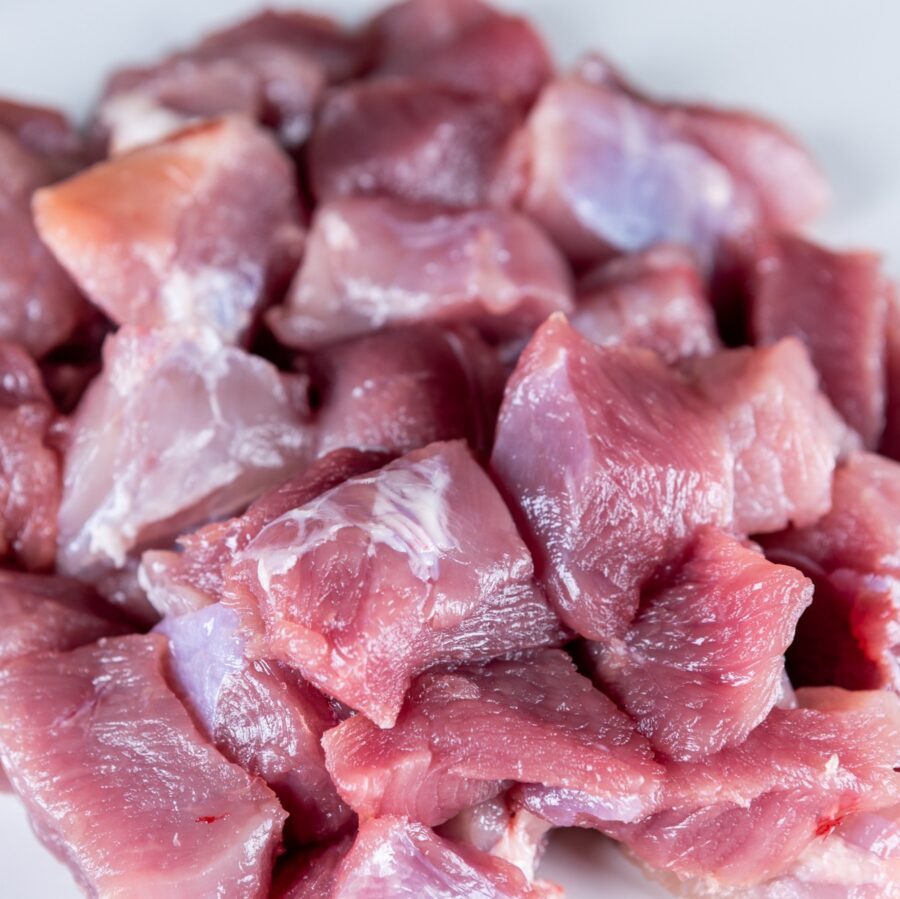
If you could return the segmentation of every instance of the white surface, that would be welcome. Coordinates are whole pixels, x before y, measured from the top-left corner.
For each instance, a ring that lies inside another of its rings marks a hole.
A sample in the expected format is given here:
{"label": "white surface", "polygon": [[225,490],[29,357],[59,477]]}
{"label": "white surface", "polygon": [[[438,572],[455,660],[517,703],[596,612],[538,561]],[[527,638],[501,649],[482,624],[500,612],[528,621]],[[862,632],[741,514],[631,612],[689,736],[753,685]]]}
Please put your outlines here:
{"label": "white surface", "polygon": [[[832,3],[815,0],[758,0],[752,3],[724,3],[719,0],[528,0],[502,4],[531,12],[564,63],[592,45],[604,50],[646,87],[668,95],[707,99],[755,108],[785,122],[813,148],[835,186],[834,210],[819,232],[837,244],[883,249],[894,272],[900,272],[900,114],[895,96],[900,70],[895,40],[900,28],[900,6],[880,0]],[[118,63],[152,58],[165,47],[190,41],[200,30],[260,5],[245,0],[0,0],[0,93],[60,104],[77,113],[85,113],[105,71]],[[570,899],[631,899],[666,895],[648,884],[604,842],[589,835],[572,834],[554,842],[542,872],[568,886]],[[37,846],[12,799],[0,797],[0,894],[6,899],[65,899],[79,895],[65,871]],[[354,21],[377,4],[363,0],[320,2],[319,7]]]}

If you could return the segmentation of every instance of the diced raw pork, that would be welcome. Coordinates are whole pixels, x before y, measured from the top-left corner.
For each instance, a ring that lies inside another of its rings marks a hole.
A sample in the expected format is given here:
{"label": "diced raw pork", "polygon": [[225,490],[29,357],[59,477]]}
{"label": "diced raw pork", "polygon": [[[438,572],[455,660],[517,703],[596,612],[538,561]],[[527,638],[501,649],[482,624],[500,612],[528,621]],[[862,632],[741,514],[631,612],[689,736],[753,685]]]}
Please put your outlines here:
{"label": "diced raw pork", "polygon": [[579,282],[577,310],[571,319],[571,326],[600,346],[624,344],[653,350],[669,363],[694,355],[708,355],[720,347],[711,305],[705,295],[703,281],[691,254],[681,247],[662,244],[632,255],[614,259],[599,266]]}
{"label": "diced raw pork", "polygon": [[572,310],[570,275],[563,259],[542,232],[525,217],[513,212],[493,209],[463,211],[413,205],[388,198],[355,197],[337,200],[320,207],[315,215],[303,263],[283,305],[272,310],[267,318],[279,340],[288,345],[309,348],[390,326],[428,322],[473,322],[491,335],[525,336],[553,312]]}
{"label": "diced raw pork", "polygon": [[586,792],[604,806],[609,820],[633,820],[644,816],[651,806],[660,771],[645,740],[636,733],[633,722],[576,670],[570,658],[560,650],[547,650],[512,661],[501,661],[420,676],[393,728],[384,731],[361,715],[348,719],[323,738],[328,767],[341,795],[363,819],[398,814],[431,826],[443,823],[466,808],[497,795],[512,781]]}
{"label": "diced raw pork", "polygon": [[803,340],[820,375],[824,391],[849,425],[859,433],[868,449],[876,447],[885,424],[885,335],[891,286],[881,270],[879,257],[868,252],[836,253],[794,235],[770,235],[756,243],[748,290],[750,335],[755,343],[770,343],[789,335]]}
{"label": "diced raw pork", "polygon": [[48,847],[70,866],[87,894],[101,896],[170,897],[175,894],[243,899],[267,896],[272,862],[277,848],[284,814],[268,787],[222,757],[197,731],[188,713],[166,685],[163,674],[166,641],[160,636],[134,636],[107,640],[66,653],[29,656],[0,669],[0,756],[16,792],[25,802],[35,831]]}
{"label": "diced raw pork", "polygon": [[215,521],[191,533],[183,534],[177,540],[179,550],[149,550],[143,554],[139,576],[149,600],[161,616],[172,616],[202,608],[221,599],[224,587],[223,572],[226,565],[270,522],[297,507],[303,505],[352,476],[372,470],[389,460],[385,455],[360,452],[354,449],[341,449],[329,453],[309,466],[306,470],[256,499],[242,515],[223,521]]}
{"label": "diced raw pork", "polygon": [[58,565],[63,573],[93,576],[97,570],[125,565],[129,552],[156,544],[168,545],[181,531],[239,511],[255,498],[306,466],[312,457],[309,427],[296,413],[283,378],[269,362],[223,344],[209,331],[190,333],[125,327],[106,341],[103,373],[92,383],[73,417],[65,459],[62,502],[60,507]]}
{"label": "diced raw pork", "polygon": [[697,759],[742,741],[770,712],[783,691],[784,653],[792,639],[799,616],[812,600],[812,584],[795,569],[768,562],[757,549],[748,547],[724,532],[702,531],[683,564],[667,584],[642,596],[641,608],[624,639],[590,645],[597,673],[605,688],[636,721],[637,726],[659,752],[676,759]]}
{"label": "diced raw pork", "polygon": [[885,359],[886,374],[885,423],[878,450],[882,454],[896,460],[900,460],[900,300],[895,285],[889,283]]}
{"label": "diced raw pork", "polygon": [[561,627],[535,583],[531,559],[498,492],[462,442],[437,443],[411,453],[372,474],[351,479],[269,523],[237,557],[227,581],[224,601],[238,611],[253,636],[251,653],[297,667],[314,685],[385,727],[393,725],[413,676],[430,667],[455,661],[479,662],[511,652],[560,642]]}
{"label": "diced raw pork", "polygon": [[580,634],[599,641],[622,634],[636,612],[640,589],[687,548],[701,525],[730,526],[733,507],[733,457],[721,425],[710,416],[704,403],[678,373],[668,370],[656,354],[636,349],[595,347],[557,315],[540,327],[523,353],[508,384],[500,414],[491,466],[518,515],[535,560],[535,568],[563,622]]}
{"label": "diced raw pork", "polygon": [[0,559],[12,559],[31,570],[50,569],[56,556],[57,519],[61,490],[60,462],[54,438],[57,417],[36,365],[21,346],[0,340]]}
{"label": "diced raw pork", "polygon": [[471,330],[447,329],[426,325],[369,335],[321,350],[314,356],[312,378],[320,403],[316,416],[317,450],[320,455],[345,446],[399,455],[438,441],[465,437],[476,452],[487,454],[492,442],[494,425],[503,390],[504,374],[495,352]]}
{"label": "diced raw pork", "polygon": [[82,164],[84,154],[81,139],[65,115],[56,109],[25,104],[10,99],[0,98],[0,129],[11,135],[27,150],[41,157],[55,176],[61,177],[70,174]]}
{"label": "diced raw pork", "polygon": [[325,731],[337,724],[337,718],[325,698],[296,675],[277,664],[247,660],[235,613],[218,603],[193,613],[166,620],[156,629],[169,639],[170,662],[169,671],[175,688],[204,733],[228,759],[266,780],[290,815],[285,832],[294,841],[310,844],[348,828],[353,814],[341,800],[325,768],[325,758],[320,742]]}
{"label": "diced raw pork", "polygon": [[299,257],[302,234],[293,166],[269,136],[246,121],[234,118],[206,123],[181,132],[166,141],[98,165],[65,182],[39,192],[35,199],[35,218],[42,237],[92,301],[118,323],[157,327],[165,325],[208,326],[227,342],[237,342],[246,335],[269,292],[289,277]]}
{"label": "diced raw pork", "polygon": [[687,363],[686,370],[725,425],[735,457],[735,527],[741,533],[759,533],[779,531],[792,522],[801,526],[814,522],[831,508],[831,482],[837,456],[846,440],[847,429],[819,390],[817,375],[802,344],[791,337],[766,348],[729,350]]}
{"label": "diced raw pork", "polygon": [[76,580],[54,575],[41,575],[10,571],[0,571],[0,666],[35,652],[70,650],[101,638],[125,633],[128,629],[126,621],[90,587]]}
{"label": "diced raw pork", "polygon": [[353,844],[356,835],[349,835],[334,841],[309,850],[295,852],[290,856],[282,859],[276,868],[270,899],[329,899],[333,893],[339,865]]}
{"label": "diced raw pork", "polygon": [[541,38],[530,23],[522,18],[502,14],[477,0],[453,3],[446,0],[406,0],[381,12],[371,23],[369,33],[375,45],[375,74],[401,74],[467,91],[530,103],[553,72],[553,62]]}
{"label": "diced raw pork", "polygon": [[391,77],[353,84],[330,93],[323,104],[309,144],[309,175],[314,196],[321,202],[348,195],[385,194],[411,201],[457,207],[483,206],[491,197],[508,144],[521,118],[515,106],[493,97],[482,97],[402,77]]}

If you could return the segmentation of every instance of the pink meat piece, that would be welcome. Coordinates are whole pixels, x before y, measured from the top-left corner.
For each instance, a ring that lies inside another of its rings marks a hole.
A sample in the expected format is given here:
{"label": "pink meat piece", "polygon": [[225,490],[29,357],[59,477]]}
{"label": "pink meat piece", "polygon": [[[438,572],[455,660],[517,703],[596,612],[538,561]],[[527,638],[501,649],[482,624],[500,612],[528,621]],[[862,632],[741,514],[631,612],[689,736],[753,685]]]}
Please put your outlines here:
{"label": "pink meat piece", "polygon": [[168,325],[210,327],[229,343],[244,339],[270,292],[289,277],[299,257],[302,235],[293,166],[270,137],[249,123],[236,118],[219,120],[185,130],[164,142],[100,164],[67,181],[36,194],[35,217],[41,236],[89,297],[117,323],[156,327]]}
{"label": "pink meat piece", "polygon": [[55,442],[55,431],[58,424],[56,412],[43,384],[39,370],[27,352],[20,346],[0,340],[0,558],[15,561],[30,570],[50,569],[56,554],[57,518],[61,492],[60,461]]}
{"label": "pink meat piece", "polygon": [[561,317],[554,317],[540,327],[521,356],[507,387],[499,418],[491,466],[516,514],[534,556],[536,570],[564,624],[596,641],[622,634],[637,610],[640,590],[689,546],[700,527],[707,525],[730,526],[734,502],[734,461],[722,426],[710,416],[704,403],[678,373],[669,370],[655,353],[627,348],[598,348],[573,330]]}
{"label": "pink meat piece", "polygon": [[309,426],[295,410],[283,376],[267,361],[223,344],[208,330],[191,333],[123,327],[104,344],[104,371],[91,385],[73,417],[65,456],[62,502],[60,506],[58,566],[63,573],[93,577],[126,564],[129,553],[156,544],[168,545],[179,533],[209,521],[241,511],[250,501],[305,467],[312,457]]}
{"label": "pink meat piece", "polygon": [[794,234],[769,235],[756,243],[749,283],[749,324],[753,342],[768,344],[786,336],[795,336],[805,344],[821,379],[823,389],[846,422],[858,432],[867,448],[876,448],[885,423],[885,336],[891,286],[881,270],[879,257],[869,252],[835,252],[816,245]]}
{"label": "pink meat piece", "polygon": [[535,582],[531,559],[498,492],[462,442],[437,443],[411,453],[372,474],[356,476],[267,524],[236,558],[226,582],[225,603],[237,610],[251,635],[250,653],[296,666],[311,683],[385,727],[393,725],[413,676],[435,665],[457,661],[478,662],[509,653],[559,642],[564,634]]}
{"label": "pink meat piece", "polygon": [[822,212],[829,192],[821,174],[802,148],[775,125],[744,113],[654,101],[633,89],[603,61],[594,59],[583,65],[578,72],[552,81],[542,92],[521,136],[519,152],[510,158],[518,171],[519,203],[544,226],[574,260],[588,263],[616,251],[638,251],[665,239],[693,247],[704,269],[711,265],[720,242],[741,236],[759,225],[792,228],[803,224]]}
{"label": "pink meat piece", "polygon": [[497,98],[473,95],[399,76],[358,82],[331,92],[324,101],[308,147],[309,178],[313,194],[320,203],[348,195],[385,194],[413,202],[430,203],[452,207],[484,206],[494,195],[494,183],[521,115],[514,106]]}
{"label": "pink meat piece", "polygon": [[302,265],[282,305],[272,310],[267,319],[280,341],[290,346],[310,348],[391,326],[431,322],[445,323],[472,322],[489,334],[502,337],[526,335],[554,311],[570,312],[573,306],[569,270],[556,249],[535,225],[517,213],[496,209],[446,210],[380,197],[350,197],[327,203],[316,212]]}
{"label": "pink meat piece", "polygon": [[471,330],[451,330],[428,325],[388,331],[351,340],[319,351],[313,358],[313,383],[321,401],[316,418],[318,454],[346,447],[399,455],[438,441],[465,437],[476,452],[488,453],[504,384],[504,373],[494,351]]}
{"label": "pink meat piece", "polygon": [[0,129],[13,137],[27,150],[41,157],[55,175],[60,177],[70,174],[84,163],[84,150],[80,137],[66,116],[58,110],[52,108],[27,104],[0,97]]}
{"label": "pink meat piece", "polygon": [[885,425],[877,452],[896,460],[900,460],[900,298],[894,285],[889,283],[887,292],[888,300],[885,357],[886,383],[885,396]]}
{"label": "pink meat piece", "polygon": [[102,637],[123,634],[128,630],[128,623],[89,586],[76,580],[54,575],[42,575],[0,570],[0,666],[33,653],[69,650],[96,641]]}
{"label": "pink meat piece", "polygon": [[408,0],[388,8],[374,18],[370,26],[370,35],[375,45],[375,74],[401,74],[463,90],[528,103],[533,100],[543,85],[553,75],[553,63],[544,42],[528,21],[521,17],[505,15],[478,1],[454,3],[443,0]]}
{"label": "pink meat piece", "polygon": [[257,498],[242,515],[222,521],[216,521],[177,538],[178,550],[149,550],[143,554],[139,576],[151,603],[161,615],[172,616],[199,609],[220,600],[224,589],[224,568],[267,524],[293,509],[303,505],[352,476],[370,471],[387,461],[388,457],[347,448],[330,452],[312,464],[304,471]]}
{"label": "pink meat piece", "polygon": [[165,639],[151,635],[110,639],[66,653],[29,656],[0,669],[0,755],[14,788],[27,806],[33,828],[50,850],[67,863],[88,895],[170,897],[174,894],[242,899],[267,896],[272,864],[285,815],[269,788],[223,758],[200,734],[164,679]]}
{"label": "pink meat piece", "polygon": [[513,661],[498,661],[444,673],[427,673],[416,681],[393,728],[384,731],[361,715],[348,719],[324,737],[328,768],[342,796],[364,820],[385,815],[400,815],[432,826],[443,823],[466,808],[495,796],[513,781],[588,793],[605,807],[608,820],[634,820],[645,815],[651,805],[660,772],[646,741],[636,733],[633,722],[576,670],[570,658],[561,650],[545,650]]}
{"label": "pink meat piece", "polygon": [[583,278],[579,284],[577,310],[570,320],[573,327],[596,344],[603,346],[623,344],[653,350],[671,364],[685,357],[710,354],[720,347],[711,305],[706,297],[703,281],[691,254],[679,246],[663,244],[635,254],[614,259],[602,264]]}
{"label": "pink meat piece", "polygon": [[29,149],[23,136],[24,126],[17,118],[10,122],[0,107],[0,339],[18,342],[36,356],[41,356],[65,341],[75,330],[88,313],[88,306],[70,279],[41,241],[33,223],[30,205],[33,191],[53,181],[57,174],[54,164],[37,151]]}
{"label": "pink meat piece", "polygon": [[764,546],[771,559],[796,566],[812,578],[817,588],[812,606],[800,621],[797,637],[788,655],[794,676],[800,684],[826,685],[833,684],[850,688],[900,688],[900,634],[897,623],[900,615],[900,557],[896,548],[900,545],[900,464],[873,454],[862,452],[851,454],[834,474],[832,511],[806,528],[795,528],[764,538]]}
{"label": "pink meat piece", "polygon": [[758,551],[719,531],[702,531],[683,564],[667,584],[642,596],[640,612],[623,639],[591,645],[596,673],[605,688],[636,721],[638,730],[647,736],[656,750],[673,759],[697,759],[742,742],[765,718],[781,696],[785,651],[792,640],[797,621],[812,599],[812,584],[795,569],[770,563]]}
{"label": "pink meat piece", "polygon": [[892,807],[900,794],[900,775],[894,770],[900,757],[900,699],[886,692],[848,692],[830,687],[799,690],[800,709],[776,710],[743,743],[696,762],[673,762],[668,765],[668,779],[661,798],[662,810],[638,823],[604,825],[605,830],[623,843],[642,862],[682,879],[703,878],[709,889],[758,884],[785,872],[808,845],[828,834],[848,815]]}
{"label": "pink meat piece", "polygon": [[320,741],[326,730],[338,724],[336,715],[324,697],[295,674],[277,664],[247,660],[236,614],[218,603],[195,612],[166,620],[156,629],[169,639],[169,672],[174,688],[207,738],[230,760],[267,782],[289,815],[285,835],[299,843],[316,842],[349,828],[353,813],[340,799],[325,767],[325,759]]}
{"label": "pink meat piece", "polygon": [[819,388],[818,377],[802,344],[791,337],[764,348],[731,350],[688,362],[685,368],[709,403],[713,412],[723,420],[735,457],[735,528],[742,533],[778,532],[791,523],[802,526],[813,523],[831,508],[831,482],[837,456],[846,442],[847,429]]}

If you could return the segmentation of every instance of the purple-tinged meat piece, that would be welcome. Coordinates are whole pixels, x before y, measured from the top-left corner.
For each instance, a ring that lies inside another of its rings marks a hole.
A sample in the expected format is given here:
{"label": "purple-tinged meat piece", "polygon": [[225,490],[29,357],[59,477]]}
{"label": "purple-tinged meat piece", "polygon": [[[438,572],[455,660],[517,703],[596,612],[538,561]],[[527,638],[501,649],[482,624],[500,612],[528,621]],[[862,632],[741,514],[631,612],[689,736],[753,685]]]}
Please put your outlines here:
{"label": "purple-tinged meat piece", "polygon": [[502,14],[477,0],[453,3],[446,0],[406,0],[384,10],[372,20],[368,31],[375,48],[374,74],[400,74],[474,93],[484,94],[529,104],[553,73],[553,64],[544,42],[528,21],[521,17]]}
{"label": "purple-tinged meat piece", "polygon": [[344,837],[308,850],[296,852],[280,860],[275,870],[270,899],[327,899],[333,894],[338,868],[353,844],[356,835],[349,835]]}
{"label": "purple-tinged meat piece", "polygon": [[0,756],[14,789],[26,804],[33,828],[48,848],[69,866],[88,895],[170,897],[174,894],[244,899],[267,896],[271,869],[285,815],[269,788],[224,758],[199,734],[190,716],[164,681],[165,639],[151,635],[110,639],[66,653],[29,656],[0,669]]}
{"label": "purple-tinged meat piece", "polygon": [[637,610],[640,590],[689,546],[700,527],[707,525],[729,526],[732,520],[734,460],[723,429],[685,379],[667,368],[656,354],[630,348],[598,348],[572,329],[562,317],[554,317],[540,327],[521,356],[508,385],[501,409],[491,466],[516,513],[535,559],[535,569],[564,624],[595,641],[621,635]]}
{"label": "purple-tinged meat piece", "polygon": [[400,455],[437,441],[465,438],[476,453],[488,453],[505,380],[496,352],[473,331],[426,325],[382,332],[354,339],[318,351],[313,358],[312,381],[320,402],[316,417],[318,455],[343,447]]}
{"label": "purple-tinged meat piece", "polygon": [[571,319],[572,326],[597,345],[606,346],[622,344],[654,350],[669,364],[693,355],[708,355],[720,347],[713,314],[699,270],[691,254],[679,246],[662,244],[638,253],[610,260],[588,273],[579,283],[577,308]]}
{"label": "purple-tinged meat piece", "polygon": [[525,336],[554,311],[569,312],[573,308],[571,278],[565,262],[541,230],[519,213],[495,209],[447,210],[381,197],[350,197],[327,203],[316,211],[302,265],[282,305],[269,312],[268,321],[282,344],[307,349],[392,326],[425,323],[473,323],[493,337]]}
{"label": "purple-tinged meat piece", "polygon": [[689,361],[684,368],[708,402],[712,412],[723,420],[735,458],[735,528],[742,533],[763,533],[783,530],[790,522],[801,526],[813,523],[830,509],[831,485],[836,459],[848,437],[847,429],[819,388],[819,380],[802,343],[789,337],[768,347],[734,349]]}
{"label": "purple-tinged meat piece", "polygon": [[812,600],[812,584],[795,569],[770,563],[757,549],[748,547],[722,531],[703,531],[670,581],[642,596],[640,611],[623,639],[590,645],[596,675],[604,687],[635,720],[639,731],[648,737],[654,748],[669,758],[689,760],[713,754],[724,747],[740,743],[767,716],[781,695],[785,650],[791,642],[799,616]]}
{"label": "purple-tinged meat piece", "polygon": [[633,722],[576,670],[570,658],[561,650],[545,650],[517,659],[424,674],[414,684],[394,727],[383,730],[360,714],[347,720],[323,738],[328,767],[341,795],[362,819],[398,814],[431,826],[443,823],[466,808],[497,795],[513,781],[588,793],[605,807],[608,820],[636,820],[650,810],[661,772],[646,741],[635,731]]}
{"label": "purple-tinged meat piece", "polygon": [[266,525],[237,556],[226,579],[224,603],[237,610],[251,635],[250,653],[296,666],[312,684],[385,727],[393,725],[413,677],[442,663],[484,661],[512,652],[558,643],[564,632],[534,580],[533,563],[498,492],[462,442],[438,443],[410,453],[370,475],[356,476]]}
{"label": "purple-tinged meat piece", "polygon": [[124,567],[129,553],[153,545],[166,545],[184,530],[242,510],[249,502],[307,466],[312,454],[310,427],[296,412],[283,377],[268,361],[223,344],[208,330],[191,333],[125,327],[106,340],[103,373],[92,383],[73,417],[65,457],[62,503],[60,507],[58,565],[63,573],[93,577],[107,569]]}
{"label": "purple-tinged meat piece", "polygon": [[890,283],[887,289],[887,300],[888,306],[886,330],[885,363],[886,378],[885,393],[885,424],[877,452],[896,460],[900,460],[900,297],[894,284]]}
{"label": "purple-tinged meat piece", "polygon": [[269,136],[249,123],[232,117],[184,130],[166,141],[95,166],[69,180],[39,192],[35,199],[35,217],[41,236],[91,300],[117,323],[147,326],[210,327],[226,342],[238,342],[248,334],[257,312],[273,288],[287,281],[298,261],[302,236],[295,179],[291,163]]}
{"label": "purple-tinged meat piece", "polygon": [[54,175],[60,177],[70,174],[84,163],[84,149],[80,137],[64,114],[55,109],[21,103],[10,99],[0,98],[0,129],[15,138],[24,148],[42,158]]}
{"label": "purple-tinged meat piece", "polygon": [[327,772],[321,742],[322,735],[339,722],[327,700],[300,677],[276,663],[247,660],[236,614],[218,603],[192,613],[164,620],[157,630],[169,639],[169,674],[175,690],[190,711],[205,736],[228,758],[267,783],[290,816],[285,827],[286,837],[301,844],[320,841],[350,827],[353,812],[341,801]]}
{"label": "purple-tinged meat piece", "polygon": [[332,92],[325,98],[309,144],[309,178],[316,201],[325,202],[342,196],[384,194],[417,203],[430,203],[451,207],[475,207],[485,205],[500,188],[494,186],[520,117],[514,106],[496,98],[479,96],[424,83],[417,79],[396,77],[357,82]]}
{"label": "purple-tinged meat piece", "polygon": [[216,521],[177,538],[178,550],[149,550],[143,554],[139,576],[151,604],[162,616],[172,616],[199,609],[219,601],[224,589],[223,569],[270,522],[313,499],[352,476],[370,471],[389,460],[386,456],[347,448],[333,451],[313,463],[304,471],[255,499],[242,515],[223,521]]}
{"label": "purple-tinged meat piece", "polygon": [[754,343],[766,344],[791,335],[805,343],[826,393],[839,413],[859,434],[867,448],[876,448],[885,424],[885,338],[891,285],[881,270],[879,257],[867,252],[834,252],[795,235],[767,235],[755,242],[747,292],[750,335]]}

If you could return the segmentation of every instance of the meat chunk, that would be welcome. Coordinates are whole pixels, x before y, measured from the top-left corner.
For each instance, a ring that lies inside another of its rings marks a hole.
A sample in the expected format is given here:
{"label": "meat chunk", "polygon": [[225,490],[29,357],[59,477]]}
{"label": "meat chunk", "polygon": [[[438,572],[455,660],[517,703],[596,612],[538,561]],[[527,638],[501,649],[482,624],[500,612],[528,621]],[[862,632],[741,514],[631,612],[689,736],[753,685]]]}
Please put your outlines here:
{"label": "meat chunk", "polygon": [[900,460],[900,298],[894,285],[889,283],[887,294],[888,309],[887,314],[885,357],[886,385],[885,394],[885,426],[880,440],[878,452],[896,460]]}
{"label": "meat chunk", "polygon": [[224,569],[268,523],[297,507],[303,505],[352,476],[372,470],[387,461],[387,457],[373,453],[365,453],[349,448],[330,452],[300,474],[288,480],[256,499],[242,515],[223,521],[215,521],[178,538],[178,550],[149,550],[143,554],[139,575],[150,602],[162,616],[177,615],[204,607],[221,599],[224,587]]}
{"label": "meat chunk", "polygon": [[21,346],[0,340],[0,558],[15,561],[30,570],[50,569],[56,554],[57,519],[61,490],[60,462],[54,438],[57,417],[36,365]]}
{"label": "meat chunk", "polygon": [[585,678],[578,674],[568,656],[560,650],[547,650],[512,661],[498,661],[448,672],[423,674],[415,684],[394,727],[384,731],[361,715],[348,719],[324,737],[328,767],[342,796],[363,819],[397,814],[432,826],[445,822],[464,809],[499,794],[511,781],[586,792],[605,806],[610,820],[633,820],[646,814],[659,779],[659,766],[654,763],[648,744],[635,732],[633,723]]}
{"label": "meat chunk", "polygon": [[733,512],[733,457],[723,430],[685,380],[667,368],[655,354],[633,349],[596,347],[574,331],[561,317],[553,317],[534,334],[508,384],[500,414],[491,466],[518,515],[534,557],[536,570],[563,622],[577,632],[597,641],[621,635],[637,610],[640,589],[688,547],[701,525],[730,526]]}
{"label": "meat chunk", "polygon": [[795,336],[807,346],[813,363],[819,373],[824,390],[848,424],[858,432],[867,448],[876,448],[885,423],[885,341],[890,285],[881,271],[878,257],[870,253],[836,253],[794,235],[774,235],[758,242],[749,287],[749,321],[752,340],[758,343],[771,343],[785,336]]}
{"label": "meat chunk", "polygon": [[272,789],[289,815],[285,833],[293,840],[302,843],[316,842],[348,828],[353,814],[340,799],[325,768],[325,760],[320,741],[325,731],[337,724],[337,718],[325,698],[296,675],[277,664],[247,660],[236,614],[218,603],[190,614],[166,620],[156,629],[169,639],[170,675],[175,688],[203,732],[226,757],[254,775],[260,776]]}
{"label": "meat chunk", "polygon": [[577,310],[571,319],[572,326],[597,345],[606,346],[623,344],[654,350],[669,364],[693,355],[708,355],[720,347],[711,306],[705,295],[703,281],[691,254],[676,245],[658,245],[645,251],[612,260],[599,266],[585,276],[579,284]]}
{"label": "meat chunk", "polygon": [[241,510],[252,500],[307,465],[312,451],[308,424],[299,418],[281,374],[267,361],[221,344],[211,332],[181,333],[125,327],[105,342],[103,372],[91,385],[73,417],[64,467],[63,494],[59,517],[59,567],[63,573],[93,576],[100,569],[125,566],[129,552],[160,543],[167,544],[183,530]]}
{"label": "meat chunk", "polygon": [[267,524],[237,557],[226,585],[225,602],[238,611],[252,636],[251,653],[297,667],[313,684],[387,728],[395,721],[413,676],[430,667],[459,660],[478,661],[559,641],[563,633],[534,581],[532,561],[496,489],[461,442],[435,444],[409,454],[370,475],[353,478]]}
{"label": "meat chunk", "polygon": [[491,442],[505,376],[494,351],[471,330],[450,330],[428,325],[383,332],[353,340],[318,351],[313,360],[313,384],[321,401],[316,416],[318,454],[344,447],[399,455],[436,441],[465,438],[476,452],[487,453]]}
{"label": "meat chunk", "polygon": [[570,278],[565,263],[551,243],[530,221],[516,213],[493,209],[450,211],[383,198],[356,197],[337,200],[317,209],[303,263],[283,305],[269,313],[269,321],[278,338],[287,345],[308,348],[374,331],[386,326],[434,322],[472,322],[493,336],[524,336],[553,312],[572,310]]}
{"label": "meat chunk", "polygon": [[54,176],[60,177],[70,174],[84,163],[84,150],[80,137],[64,114],[55,109],[27,104],[0,97],[0,129],[15,138],[21,146],[40,157]]}
{"label": "meat chunk", "polygon": [[781,695],[785,650],[791,642],[799,616],[812,600],[812,584],[795,569],[770,563],[758,551],[723,533],[711,530],[702,532],[679,570],[668,583],[642,597],[640,612],[622,640],[591,644],[597,674],[607,690],[635,719],[639,731],[645,734],[659,752],[676,759],[700,758],[741,742],[767,716]]}
{"label": "meat chunk", "polygon": [[199,735],[185,709],[166,685],[163,674],[165,640],[158,636],[135,636],[106,640],[68,653],[31,656],[0,668],[0,754],[15,790],[25,802],[36,834],[72,869],[85,891],[93,895],[168,897],[177,892],[194,896],[265,897],[284,815],[269,788],[224,758]]}
{"label": "meat chunk", "polygon": [[384,194],[411,201],[457,207],[482,206],[489,200],[508,144],[521,118],[515,107],[493,97],[481,97],[406,78],[398,77],[359,82],[332,92],[325,100],[309,143],[309,174],[313,194],[321,202],[349,195]]}
{"label": "meat chunk", "polygon": [[458,89],[528,103],[532,101],[553,72],[552,60],[541,38],[526,19],[502,14],[477,0],[456,3],[445,0],[406,0],[384,10],[372,21],[369,31],[375,46],[375,74],[398,74],[410,76]]}
{"label": "meat chunk", "polygon": [[223,119],[183,131],[166,141],[91,168],[72,179],[37,193],[34,214],[42,237],[92,301],[118,323],[155,327],[168,325],[209,327],[228,343],[244,338],[272,287],[289,277],[300,252],[299,204],[291,162],[267,135],[241,119]]}
{"label": "meat chunk", "polygon": [[847,438],[847,430],[825,397],[819,392],[817,375],[802,344],[791,337],[766,348],[730,350],[689,362],[686,368],[716,415],[722,418],[735,456],[735,526],[742,533],[778,532],[792,522],[801,526],[814,522],[831,508],[831,481],[837,457]]}

